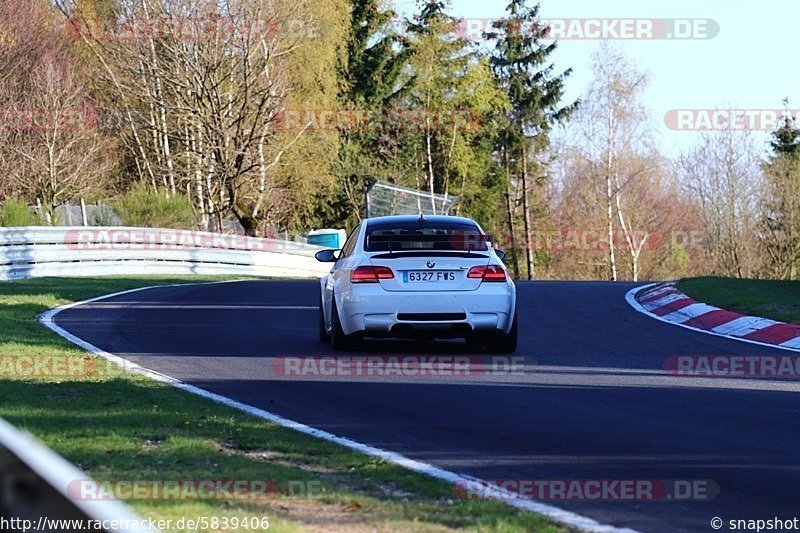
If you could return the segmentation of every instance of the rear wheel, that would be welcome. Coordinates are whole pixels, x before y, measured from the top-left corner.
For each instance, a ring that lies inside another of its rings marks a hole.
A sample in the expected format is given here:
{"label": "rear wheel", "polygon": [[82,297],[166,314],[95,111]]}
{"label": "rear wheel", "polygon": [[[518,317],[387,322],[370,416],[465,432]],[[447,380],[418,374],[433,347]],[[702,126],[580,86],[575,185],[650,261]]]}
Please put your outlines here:
{"label": "rear wheel", "polygon": [[508,354],[513,353],[516,351],[518,343],[518,314],[515,308],[514,317],[511,328],[508,333],[502,332],[498,332],[492,341],[491,340],[487,347],[491,353],[502,354]]}
{"label": "rear wheel", "polygon": [[330,342],[331,338],[330,334],[327,330],[326,324],[324,316],[323,299],[320,293],[319,308],[319,337],[320,341],[325,342]]}
{"label": "rear wheel", "polygon": [[338,351],[352,348],[356,343],[357,338],[353,335],[345,335],[339,318],[335,297],[332,296],[331,309],[331,333],[330,335],[333,349]]}

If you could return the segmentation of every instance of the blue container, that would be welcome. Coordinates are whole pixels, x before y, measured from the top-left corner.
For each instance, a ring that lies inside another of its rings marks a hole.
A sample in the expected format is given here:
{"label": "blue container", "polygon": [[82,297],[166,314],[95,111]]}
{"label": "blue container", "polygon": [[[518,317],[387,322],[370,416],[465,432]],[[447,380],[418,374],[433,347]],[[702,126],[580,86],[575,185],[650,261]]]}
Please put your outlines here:
{"label": "blue container", "polygon": [[324,247],[330,249],[338,249],[340,248],[338,232],[330,232],[332,233],[327,233],[308,235],[307,240],[308,244]]}

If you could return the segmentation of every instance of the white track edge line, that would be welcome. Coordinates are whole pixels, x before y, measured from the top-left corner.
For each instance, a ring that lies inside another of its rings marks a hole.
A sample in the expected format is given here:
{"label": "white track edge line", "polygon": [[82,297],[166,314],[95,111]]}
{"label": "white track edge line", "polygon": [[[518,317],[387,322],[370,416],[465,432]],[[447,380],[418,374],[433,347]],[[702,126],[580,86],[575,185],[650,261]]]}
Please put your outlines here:
{"label": "white track edge line", "polygon": [[634,530],[602,524],[593,519],[530,499],[525,499],[494,484],[479,478],[446,470],[427,463],[411,459],[401,454],[339,436],[283,417],[277,414],[232,399],[186,383],[172,377],[144,367],[101,349],[58,326],[54,319],[62,311],[89,303],[136,292],[159,288],[235,282],[252,280],[227,280],[218,282],[184,283],[149,286],[125,290],[63,305],[42,313],[36,318],[41,324],[72,343],[126,370],[205,398],[279,425],[386,461],[412,471],[453,484],[479,483],[498,495],[498,500],[514,508],[543,515],[555,523],[582,531],[594,533],[638,533]]}
{"label": "white track edge line", "polygon": [[627,292],[625,298],[629,305],[637,311],[662,322],[694,331],[729,339],[766,347],[800,353],[800,349],[781,346],[724,334],[687,325],[680,323],[667,320],[646,310],[635,298],[638,293],[659,284],[657,283],[651,283],[651,284],[635,287]]}

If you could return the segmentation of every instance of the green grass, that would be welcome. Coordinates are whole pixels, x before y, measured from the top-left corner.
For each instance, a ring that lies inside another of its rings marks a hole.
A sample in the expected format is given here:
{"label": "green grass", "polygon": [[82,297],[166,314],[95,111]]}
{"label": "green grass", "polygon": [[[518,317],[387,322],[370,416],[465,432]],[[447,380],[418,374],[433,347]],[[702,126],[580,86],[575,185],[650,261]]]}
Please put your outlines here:
{"label": "green grass", "polygon": [[728,310],[785,322],[800,323],[800,281],[755,280],[714,277],[688,278],[680,281],[676,287],[696,300]]}
{"label": "green grass", "polygon": [[[99,481],[170,480],[269,480],[273,491],[262,500],[128,500],[129,504],[143,516],[164,519],[208,517],[269,517],[269,531],[437,531],[461,530],[511,532],[561,530],[539,515],[518,511],[499,502],[462,500],[448,484],[268,422],[177,389],[126,372],[80,350],[34,321],[37,313],[65,303],[140,286],[223,279],[221,277],[141,277],[85,279],[41,279],[0,282],[0,416],[37,436],[47,445]],[[71,371],[34,376],[15,371],[14,357],[69,361]],[[299,493],[287,494],[289,487],[307,487]],[[198,531],[220,531],[224,529],[202,528]]]}

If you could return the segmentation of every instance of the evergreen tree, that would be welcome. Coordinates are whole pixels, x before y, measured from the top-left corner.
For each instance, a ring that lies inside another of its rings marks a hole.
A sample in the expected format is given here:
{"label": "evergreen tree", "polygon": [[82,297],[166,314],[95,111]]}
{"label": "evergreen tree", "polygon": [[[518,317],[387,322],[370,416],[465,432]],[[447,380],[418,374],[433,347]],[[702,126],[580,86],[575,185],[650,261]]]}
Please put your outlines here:
{"label": "evergreen tree", "polygon": [[530,196],[532,186],[544,180],[544,170],[535,158],[549,145],[549,132],[554,125],[565,120],[575,108],[577,103],[561,106],[565,82],[571,73],[571,68],[559,74],[554,73],[554,66],[548,63],[549,57],[556,50],[557,42],[545,43],[549,31],[538,18],[539,5],[528,7],[525,0],[511,0],[506,9],[508,16],[492,24],[495,29],[486,36],[498,42],[491,60],[492,69],[500,85],[506,93],[511,105],[497,147],[497,153],[507,178],[507,229],[512,239],[512,263],[516,273],[520,272],[516,250],[524,243],[514,242],[520,235],[515,230],[516,194],[514,189],[519,189],[522,201],[525,253],[528,279],[532,279],[534,272],[534,255],[530,239],[532,228],[531,214],[535,207]]}
{"label": "evergreen tree", "polygon": [[[400,87],[399,78],[408,59],[408,55],[403,46],[403,38],[393,29],[392,22],[397,17],[394,11],[381,8],[381,0],[350,0],[351,11],[346,46],[346,55],[340,63],[339,70],[342,81],[340,104],[342,109],[359,113],[382,114],[395,98]],[[385,173],[389,162],[381,145],[383,138],[380,130],[362,126],[340,131],[341,143],[337,165],[338,182],[337,189],[333,194],[322,194],[318,199],[320,207],[330,225],[343,225],[352,227],[364,211],[364,195],[367,187],[374,179],[386,179]]]}
{"label": "evergreen tree", "polygon": [[[793,156],[799,154],[798,150],[800,147],[800,130],[797,126],[795,118],[791,116],[790,112],[787,109],[783,117],[783,121],[781,126],[773,135],[773,139],[770,144],[776,156],[787,155]],[[784,99],[784,106],[788,108],[788,100]]]}
{"label": "evergreen tree", "polygon": [[398,89],[398,79],[407,60],[407,55],[400,47],[404,39],[393,31],[391,24],[396,16],[394,11],[382,9],[380,0],[351,0],[352,11],[347,46],[347,64],[343,66],[345,78],[345,90],[344,99],[360,106],[375,109],[385,105]]}
{"label": "evergreen tree", "polygon": [[[766,191],[763,203],[763,244],[769,257],[773,271],[771,274],[782,279],[797,279],[800,268],[800,148],[800,131],[797,127],[794,119],[786,110],[781,127],[772,134],[771,146],[774,153],[763,167],[766,180]],[[788,101],[784,99],[784,105],[788,107]]]}

